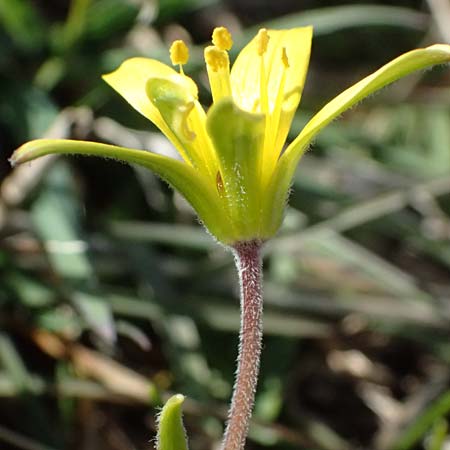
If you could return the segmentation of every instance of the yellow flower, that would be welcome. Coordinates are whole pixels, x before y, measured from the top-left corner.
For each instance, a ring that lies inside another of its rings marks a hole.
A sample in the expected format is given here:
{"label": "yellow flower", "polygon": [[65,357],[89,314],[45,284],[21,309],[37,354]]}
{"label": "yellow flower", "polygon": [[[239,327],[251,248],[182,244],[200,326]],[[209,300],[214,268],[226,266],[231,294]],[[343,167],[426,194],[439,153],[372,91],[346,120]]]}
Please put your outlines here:
{"label": "yellow flower", "polygon": [[293,117],[300,101],[308,67],[311,46],[312,28],[307,27],[284,30],[261,30],[239,54],[231,69],[228,52],[233,44],[231,35],[225,27],[214,29],[212,44],[205,49],[205,58],[213,102],[207,113],[199,103],[197,86],[184,72],[182,66],[188,61],[189,51],[183,41],[174,41],[170,53],[173,65],[179,66],[179,71],[153,59],[133,58],[126,61],[115,71],[104,76],[104,80],[128,101],[133,107],[156,125],[175,146],[181,157],[180,161],[149,152],[84,141],[38,140],[25,144],[14,153],[11,163],[21,163],[49,153],[68,153],[106,156],[141,165],[155,172],[183,194],[191,204],[206,227],[219,241],[230,245],[249,240],[265,240],[273,236],[280,226],[289,189],[296,166],[311,141],[320,130],[343,112],[367,96],[394,81],[414,71],[450,61],[450,46],[441,44],[403,54],[345,91],[323,107],[309,122],[295,139],[283,150]]}

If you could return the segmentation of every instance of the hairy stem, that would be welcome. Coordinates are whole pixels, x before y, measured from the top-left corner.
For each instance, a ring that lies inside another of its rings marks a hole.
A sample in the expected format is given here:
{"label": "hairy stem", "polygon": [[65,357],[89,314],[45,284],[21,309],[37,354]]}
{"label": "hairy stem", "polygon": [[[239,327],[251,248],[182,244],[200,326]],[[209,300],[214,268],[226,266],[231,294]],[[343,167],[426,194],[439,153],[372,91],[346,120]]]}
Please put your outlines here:
{"label": "hairy stem", "polygon": [[240,281],[241,295],[241,324],[237,374],[225,433],[221,450],[243,450],[247,435],[253,407],[259,370],[262,341],[262,311],[263,307],[262,288],[262,273],[261,242],[257,241],[237,243],[234,247],[235,259]]}

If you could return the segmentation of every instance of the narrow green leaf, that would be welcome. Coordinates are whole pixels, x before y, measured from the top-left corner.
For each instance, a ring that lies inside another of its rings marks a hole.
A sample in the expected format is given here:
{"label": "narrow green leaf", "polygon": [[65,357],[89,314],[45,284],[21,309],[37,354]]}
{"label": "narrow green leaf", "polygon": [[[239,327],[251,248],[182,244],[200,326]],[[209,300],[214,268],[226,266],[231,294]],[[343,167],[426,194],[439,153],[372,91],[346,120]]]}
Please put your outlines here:
{"label": "narrow green leaf", "polygon": [[73,301],[89,327],[95,331],[100,337],[110,344],[114,344],[117,338],[115,324],[109,303],[102,298],[85,292],[78,292],[73,295]]}
{"label": "narrow green leaf", "polygon": [[441,418],[433,425],[429,441],[426,445],[426,450],[443,450],[447,436],[448,428],[448,424],[446,420]]}
{"label": "narrow green leaf", "polygon": [[263,24],[266,28],[285,29],[309,25],[313,25],[315,36],[319,36],[329,34],[350,28],[365,28],[371,26],[385,26],[402,27],[414,30],[425,30],[429,19],[428,15],[410,8],[395,6],[390,6],[370,4],[355,5],[355,4],[343,5],[304,10],[299,13],[286,15],[260,24],[256,27],[251,27],[244,32],[247,39],[255,33]]}
{"label": "narrow green leaf", "polygon": [[57,107],[45,92],[27,82],[11,77],[1,78],[0,103],[0,120],[5,128],[17,141],[22,140],[34,139],[40,136],[49,128],[56,118],[59,111]]}
{"label": "narrow green leaf", "polygon": [[174,224],[170,223],[161,223],[130,221],[114,221],[110,223],[109,229],[113,236],[128,242],[157,243],[175,247],[186,248],[198,250],[210,250],[215,244],[213,240],[199,228],[191,225]]}
{"label": "narrow green leaf", "polygon": [[79,282],[86,280],[93,280],[94,272],[87,253],[87,245],[81,232],[80,213],[81,206],[78,197],[73,177],[67,164],[61,161],[48,172],[43,185],[36,200],[32,205],[31,218],[34,229],[42,242],[53,270],[67,281]]}
{"label": "narrow green leaf", "polygon": [[37,308],[48,307],[55,301],[56,293],[43,284],[30,277],[25,276],[19,272],[13,272],[5,275],[4,280],[5,284],[14,292],[20,302],[22,302],[28,309]]}
{"label": "narrow green leaf", "polygon": [[31,51],[36,51],[41,48],[45,41],[45,25],[34,4],[34,2],[26,0],[4,0],[0,2],[0,23],[2,28],[11,38],[17,46],[24,50]]}
{"label": "narrow green leaf", "polygon": [[401,435],[398,439],[396,443],[392,446],[392,450],[407,450],[413,448],[424,436],[428,432],[435,422],[446,416],[450,410],[450,391],[446,391],[437,399],[430,404],[414,421]]}
{"label": "narrow green leaf", "polygon": [[24,362],[10,337],[5,333],[0,333],[0,366],[4,368],[14,381],[15,387],[21,390],[29,388],[30,376]]}
{"label": "narrow green leaf", "polygon": [[97,0],[90,4],[86,15],[84,33],[87,39],[92,40],[105,40],[111,37],[117,37],[118,33],[125,31],[132,27],[140,10],[138,2],[118,0]]}
{"label": "narrow green leaf", "polygon": [[89,6],[90,6],[91,0],[72,0],[71,2],[69,11],[67,19],[64,25],[64,37],[66,48],[69,48],[75,44],[82,34],[85,26],[85,23]]}
{"label": "narrow green leaf", "polygon": [[182,417],[182,410],[181,406],[185,398],[182,394],[178,394],[171,397],[164,406],[159,416],[158,421],[157,450],[188,450],[186,434],[183,424]]}

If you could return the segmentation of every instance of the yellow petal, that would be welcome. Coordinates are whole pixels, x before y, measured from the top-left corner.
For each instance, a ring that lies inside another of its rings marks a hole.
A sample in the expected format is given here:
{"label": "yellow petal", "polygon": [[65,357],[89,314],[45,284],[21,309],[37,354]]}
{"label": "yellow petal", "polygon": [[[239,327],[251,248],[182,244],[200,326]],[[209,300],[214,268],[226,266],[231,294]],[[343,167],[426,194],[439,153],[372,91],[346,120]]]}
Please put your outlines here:
{"label": "yellow petal", "polygon": [[147,81],[151,78],[167,79],[177,84],[194,100],[197,98],[197,88],[194,82],[189,78],[183,75],[178,74],[174,69],[156,60],[145,58],[131,58],[122,63],[118,69],[108,74],[103,75],[103,79],[139,112],[153,122],[172,142],[186,161],[186,162],[191,163],[185,156],[185,152],[182,145],[174,134],[165,122],[157,108],[153,105],[149,99],[146,91]]}
{"label": "yellow petal", "polygon": [[[289,98],[289,110],[295,110],[299,103],[304,84],[309,62],[312,34],[312,27],[304,27],[286,30],[268,30],[269,41],[263,56],[266,68],[269,107],[276,104],[278,89],[285,67],[282,61],[283,47],[289,60],[289,65],[284,90],[284,94],[297,93]],[[257,69],[260,65],[260,57],[258,53],[259,40],[255,37],[239,54],[231,70],[231,82],[234,100],[240,108],[248,111],[255,112],[255,105],[259,105],[260,93],[260,73]]]}
{"label": "yellow petal", "polygon": [[[312,36],[312,27],[304,27],[286,30],[267,30],[268,40],[262,52],[260,47],[261,41],[259,34],[242,50],[231,70],[231,82],[234,101],[243,109],[252,112],[264,112],[266,108],[268,115],[262,169],[263,183],[268,180],[274,169],[290,128],[292,120],[301,98],[309,62]],[[262,98],[268,105],[261,103]]]}

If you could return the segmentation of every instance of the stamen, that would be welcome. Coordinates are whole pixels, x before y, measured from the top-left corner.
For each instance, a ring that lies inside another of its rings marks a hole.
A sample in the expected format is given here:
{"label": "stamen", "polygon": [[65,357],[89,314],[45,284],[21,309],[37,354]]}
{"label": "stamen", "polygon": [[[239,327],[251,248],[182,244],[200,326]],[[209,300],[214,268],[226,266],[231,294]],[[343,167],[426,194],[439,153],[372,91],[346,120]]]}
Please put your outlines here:
{"label": "stamen", "polygon": [[181,40],[177,40],[172,43],[170,50],[170,58],[173,65],[180,65],[180,70],[182,73],[182,68],[181,66],[187,63],[189,59],[189,50],[186,44]]}
{"label": "stamen", "polygon": [[[289,66],[289,61],[287,56],[286,47],[282,48],[281,58],[284,68],[279,82],[278,89],[273,108],[269,118],[270,122],[271,131],[267,128],[267,132],[263,152],[264,168],[273,168],[281,150],[279,147],[280,134],[279,133],[281,120],[283,112],[283,105],[286,100],[285,88],[287,73]],[[272,174],[267,169],[262,175],[265,181]]]}
{"label": "stamen", "polygon": [[[266,53],[270,37],[267,29],[263,28],[258,31],[257,37],[256,35],[257,52],[260,57],[260,97],[261,101],[260,105],[262,113],[268,113],[269,107],[268,95],[267,76],[265,68],[264,55]],[[269,116],[266,120],[270,120]]]}
{"label": "stamen", "polygon": [[230,70],[229,67],[230,65],[227,51],[221,49],[215,46],[208,46],[204,52],[205,59],[207,67],[208,76],[211,88],[211,92],[213,97],[213,101],[216,102],[222,98],[231,96]]}
{"label": "stamen", "polygon": [[226,27],[218,27],[214,29],[212,36],[212,40],[213,44],[221,50],[224,50],[228,51],[232,48],[233,42],[231,34]]}
{"label": "stamen", "polygon": [[262,56],[267,50],[268,44],[270,37],[268,33],[267,29],[263,28],[258,31],[257,37],[256,35],[257,43],[257,51],[259,56]]}
{"label": "stamen", "polygon": [[226,68],[229,64],[229,60],[227,52],[215,46],[207,46],[204,51],[204,55],[206,63],[214,72],[218,72],[220,68],[221,69]]}

